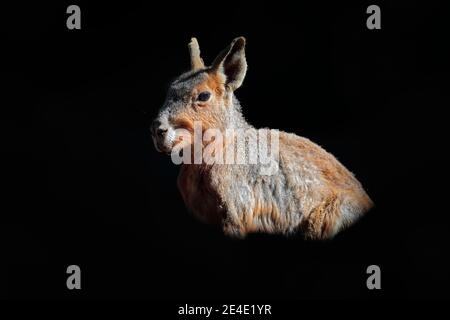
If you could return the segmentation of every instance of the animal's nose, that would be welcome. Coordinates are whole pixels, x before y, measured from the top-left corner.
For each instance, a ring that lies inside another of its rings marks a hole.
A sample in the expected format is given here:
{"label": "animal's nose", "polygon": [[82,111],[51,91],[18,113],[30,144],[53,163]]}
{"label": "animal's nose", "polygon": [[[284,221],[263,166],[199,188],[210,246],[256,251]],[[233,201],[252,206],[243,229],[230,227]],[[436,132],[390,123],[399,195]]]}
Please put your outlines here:
{"label": "animal's nose", "polygon": [[164,128],[159,120],[154,120],[152,124],[152,130],[156,136],[161,137],[163,137],[167,131],[167,128]]}
{"label": "animal's nose", "polygon": [[159,127],[158,129],[157,127],[156,133],[159,137],[163,137],[164,135],[167,131],[167,129]]}

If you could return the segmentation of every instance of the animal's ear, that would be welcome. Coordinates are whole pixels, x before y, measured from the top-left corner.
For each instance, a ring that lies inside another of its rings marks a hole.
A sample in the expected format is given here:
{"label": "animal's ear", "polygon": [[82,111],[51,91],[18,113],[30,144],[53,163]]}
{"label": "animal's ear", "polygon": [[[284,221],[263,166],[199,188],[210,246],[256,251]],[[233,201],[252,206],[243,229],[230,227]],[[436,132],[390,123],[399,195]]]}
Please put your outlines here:
{"label": "animal's ear", "polygon": [[192,70],[196,70],[204,68],[204,63],[201,57],[200,56],[200,50],[199,45],[196,38],[191,38],[191,40],[188,46],[189,46],[190,55],[191,67]]}
{"label": "animal's ear", "polygon": [[245,56],[245,42],[246,42],[244,37],[238,37],[233,40],[232,43],[217,56],[212,65],[212,70],[215,72],[219,72],[223,73],[226,77],[226,84],[228,88],[234,91],[240,87],[245,77],[247,69],[247,64]]}

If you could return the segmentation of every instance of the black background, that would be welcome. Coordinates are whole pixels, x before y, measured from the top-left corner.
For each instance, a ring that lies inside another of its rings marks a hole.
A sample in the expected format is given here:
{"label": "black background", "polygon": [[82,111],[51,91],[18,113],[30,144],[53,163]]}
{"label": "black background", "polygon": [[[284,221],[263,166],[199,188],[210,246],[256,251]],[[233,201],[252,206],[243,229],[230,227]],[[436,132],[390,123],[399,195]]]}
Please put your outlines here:
{"label": "black background", "polygon": [[[448,12],[441,3],[425,1],[363,2],[359,5],[322,3],[312,4],[239,2],[129,3],[60,2],[53,4],[36,3],[1,6],[1,58],[0,153],[0,298],[79,299],[115,298],[228,300],[232,299],[367,298],[448,297],[448,210],[442,209],[447,200],[444,133],[447,125],[449,58],[447,23]],[[198,37],[204,60],[208,62],[236,36],[246,36],[249,68],[243,87],[236,92],[248,121],[256,126],[277,128],[307,137],[320,144],[356,174],[378,207],[352,228],[328,242],[306,242],[298,237],[286,238],[255,234],[242,241],[228,239],[217,229],[203,225],[189,215],[176,188],[177,168],[168,157],[155,152],[148,127],[163,101],[168,82],[189,67],[187,44],[191,36]],[[371,291],[366,288],[366,267],[374,263],[382,267],[382,291]],[[82,269],[82,291],[66,289],[66,268],[73,263]],[[81,6],[82,30],[66,29],[66,7],[72,3]],[[382,15],[382,30],[366,29],[367,5],[379,4]]]}

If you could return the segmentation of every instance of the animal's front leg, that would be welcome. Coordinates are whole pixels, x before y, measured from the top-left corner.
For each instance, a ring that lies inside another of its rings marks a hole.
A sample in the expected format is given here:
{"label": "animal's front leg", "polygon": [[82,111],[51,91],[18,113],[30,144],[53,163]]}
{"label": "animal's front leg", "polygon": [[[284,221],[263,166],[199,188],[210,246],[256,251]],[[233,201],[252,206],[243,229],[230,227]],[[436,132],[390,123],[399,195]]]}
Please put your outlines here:
{"label": "animal's front leg", "polygon": [[225,220],[223,223],[223,230],[226,235],[237,239],[241,239],[245,238],[246,235],[245,231],[243,231],[241,226],[237,225],[234,223],[228,220]]}
{"label": "animal's front leg", "polygon": [[246,232],[242,224],[237,217],[237,215],[231,214],[228,212],[226,217],[223,221],[222,224],[224,233],[229,236],[234,238],[241,239],[245,238],[246,234]]}
{"label": "animal's front leg", "polygon": [[[250,209],[246,207],[247,202],[242,199],[250,199],[250,188],[249,188],[242,184],[236,185],[231,184],[221,190],[226,190],[226,192],[222,192],[221,195],[222,202],[225,214],[222,223],[224,233],[229,236],[235,238],[242,239],[247,235],[248,231],[245,225],[244,220],[244,213]],[[236,181],[238,178],[236,175]]]}

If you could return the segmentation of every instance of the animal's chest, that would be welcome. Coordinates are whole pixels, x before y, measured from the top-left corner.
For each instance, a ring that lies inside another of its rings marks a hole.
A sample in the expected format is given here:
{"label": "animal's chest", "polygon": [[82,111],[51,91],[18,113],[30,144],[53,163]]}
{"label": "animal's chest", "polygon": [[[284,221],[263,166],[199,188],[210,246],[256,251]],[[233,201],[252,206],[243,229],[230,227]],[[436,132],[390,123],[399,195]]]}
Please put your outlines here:
{"label": "animal's chest", "polygon": [[210,172],[197,165],[183,165],[180,171],[178,179],[178,187],[186,205],[199,220],[208,223],[218,224],[222,221],[224,212],[220,198],[212,182]]}

